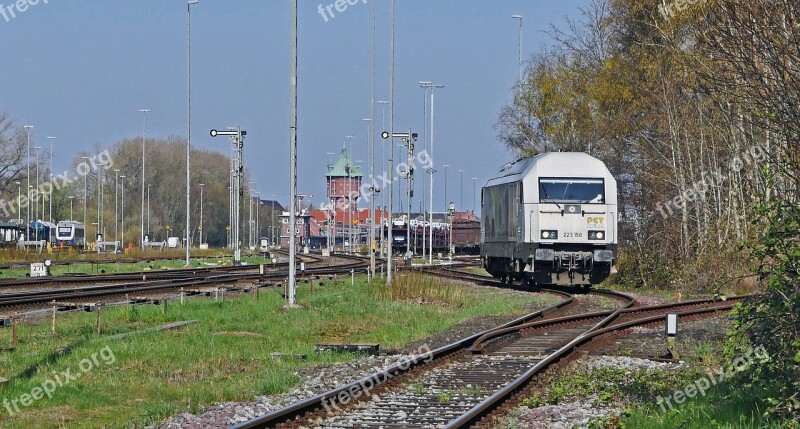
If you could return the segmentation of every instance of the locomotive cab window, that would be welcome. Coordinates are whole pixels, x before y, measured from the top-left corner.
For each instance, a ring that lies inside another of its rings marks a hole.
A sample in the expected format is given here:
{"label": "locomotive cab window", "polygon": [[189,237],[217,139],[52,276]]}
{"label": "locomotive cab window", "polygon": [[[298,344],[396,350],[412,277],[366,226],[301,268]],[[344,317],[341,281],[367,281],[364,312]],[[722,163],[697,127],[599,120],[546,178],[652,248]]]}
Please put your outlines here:
{"label": "locomotive cab window", "polygon": [[605,204],[605,188],[603,179],[560,178],[539,178],[540,203],[567,203],[590,204]]}

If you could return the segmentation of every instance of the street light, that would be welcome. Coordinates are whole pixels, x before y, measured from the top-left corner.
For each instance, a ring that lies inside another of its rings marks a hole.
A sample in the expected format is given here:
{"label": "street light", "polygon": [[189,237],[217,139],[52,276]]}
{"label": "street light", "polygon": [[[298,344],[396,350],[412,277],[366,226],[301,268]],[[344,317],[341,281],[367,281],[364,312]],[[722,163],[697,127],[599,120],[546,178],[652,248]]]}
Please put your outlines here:
{"label": "street light", "polygon": [[[381,243],[381,254],[384,255],[384,244],[385,246],[383,229],[384,219],[384,212],[385,210],[381,210],[380,217],[381,233],[380,237]],[[376,102],[381,105],[382,111],[382,130],[386,129],[385,111],[386,105],[388,105],[390,101],[380,101]],[[386,171],[386,162],[385,149],[384,145],[381,145],[381,161],[383,170]],[[385,197],[386,193],[385,192],[381,194],[381,206],[385,209],[386,205]]]}
{"label": "street light", "polygon": [[204,244],[203,243],[203,215],[204,193],[204,188],[205,184],[203,183],[199,183],[200,189],[200,220],[199,233],[200,245]]}
{"label": "street light", "polygon": [[[377,190],[375,185],[374,174],[374,165],[375,161],[374,150],[374,122],[372,118],[366,118],[362,120],[367,124],[367,132],[370,137],[368,140],[369,147],[370,165],[369,179],[370,181],[370,206],[368,248],[370,256],[370,271],[372,276],[375,277],[375,256],[373,247],[375,227],[375,195]],[[374,98],[374,76],[373,78],[373,100]],[[373,117],[374,115],[374,103],[373,105]]]}
{"label": "street light", "polygon": [[519,79],[521,83],[523,79],[523,64],[522,55],[523,33],[523,16],[516,14],[512,15],[512,19],[519,19]]}
{"label": "street light", "polygon": [[148,236],[150,233],[150,194],[151,184],[148,184],[147,187],[147,228]]}
{"label": "street light", "polygon": [[477,198],[476,185],[476,181],[478,180],[477,176],[472,178],[473,182],[473,214],[477,213],[476,212],[476,202]]}
{"label": "street light", "polygon": [[119,202],[118,191],[119,175],[120,169],[114,169],[115,175],[115,235],[114,240],[119,242],[119,233],[118,229],[119,217]]}
{"label": "street light", "polygon": [[459,209],[462,210],[464,209],[463,198],[463,174],[465,170],[459,170],[460,176],[460,204]]}
{"label": "street light", "polygon": [[[87,224],[87,216],[88,194],[88,172],[84,175],[84,211],[83,222],[85,228]],[[88,171],[89,167],[89,162],[90,158],[87,156],[83,156],[84,164]],[[86,250],[88,242],[88,236],[84,233],[84,250]]]}
{"label": "street light", "polygon": [[19,181],[14,182],[17,184],[18,188],[18,192],[17,211],[17,215],[19,220],[21,221],[21,213],[19,212],[21,209],[21,182]]}
{"label": "street light", "polygon": [[[50,141],[50,173],[54,175],[53,162],[53,141],[57,138],[51,136],[46,138]],[[50,195],[48,196],[49,208],[49,219],[50,223],[53,223],[52,210],[52,202],[54,190],[52,186],[50,188]]]}
{"label": "street light", "polygon": [[[431,82],[420,82],[421,87],[426,91],[430,88],[431,94],[431,105],[430,128],[430,152],[428,155],[432,161],[434,158],[433,152],[434,142],[434,102],[435,100],[433,90],[446,87],[444,85],[434,84]],[[428,171],[430,175],[430,199],[429,222],[430,229],[429,244],[429,264],[432,264],[433,248],[433,209],[434,211],[433,197],[434,175],[436,171],[431,164],[431,167]],[[424,232],[425,228],[423,226],[423,242],[425,238]],[[424,248],[424,241],[423,243],[423,250]]]}
{"label": "street light", "polygon": [[[40,219],[38,210],[39,208],[38,200],[40,196],[39,193],[39,150],[43,148],[39,146],[35,146],[34,148],[36,152],[36,185],[35,189],[36,193],[36,199],[35,203],[36,207],[35,212],[34,211],[36,220]],[[38,228],[37,230],[37,241],[38,239]]]}
{"label": "street light", "polygon": [[124,233],[125,224],[124,223],[124,189],[125,189],[124,185],[124,181],[125,175],[121,175],[120,178],[122,180],[121,197],[121,233],[121,245],[124,253],[125,244]]}
{"label": "street light", "polygon": [[[27,168],[27,176],[26,174],[27,183],[26,188],[28,193],[27,196],[27,218],[26,231],[29,226],[31,221],[30,210],[30,187],[31,189],[30,180],[30,159],[31,155],[30,152],[31,134],[31,130],[35,127],[31,125],[23,125],[27,132],[27,156],[26,160]],[[26,236],[27,241],[31,239]]]}
{"label": "street light", "polygon": [[146,124],[147,126],[146,115],[152,110],[145,108],[137,110],[142,113],[143,119],[142,144],[142,177],[141,214],[140,237],[140,247],[144,248],[145,225],[144,222],[145,184],[145,160]]}
{"label": "street light", "polygon": [[199,3],[199,0],[189,0],[187,4],[187,61],[188,65],[187,70],[187,84],[188,88],[187,95],[187,137],[186,160],[186,222],[185,231],[186,235],[185,262],[186,267],[190,265],[190,244],[189,240],[190,234],[190,163],[191,137],[191,6]]}

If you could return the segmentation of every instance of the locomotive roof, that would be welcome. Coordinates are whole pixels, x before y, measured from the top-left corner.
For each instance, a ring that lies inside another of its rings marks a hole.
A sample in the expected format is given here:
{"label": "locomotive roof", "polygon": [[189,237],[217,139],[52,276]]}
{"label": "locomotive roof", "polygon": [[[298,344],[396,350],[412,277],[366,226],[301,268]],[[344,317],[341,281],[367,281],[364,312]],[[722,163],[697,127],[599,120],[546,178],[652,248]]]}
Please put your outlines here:
{"label": "locomotive roof", "polygon": [[527,176],[534,174],[538,177],[569,177],[592,178],[610,178],[610,174],[604,163],[588,154],[581,152],[553,152],[540,154],[534,157],[526,158],[504,165],[496,175],[488,181],[486,186],[490,186],[524,180]]}

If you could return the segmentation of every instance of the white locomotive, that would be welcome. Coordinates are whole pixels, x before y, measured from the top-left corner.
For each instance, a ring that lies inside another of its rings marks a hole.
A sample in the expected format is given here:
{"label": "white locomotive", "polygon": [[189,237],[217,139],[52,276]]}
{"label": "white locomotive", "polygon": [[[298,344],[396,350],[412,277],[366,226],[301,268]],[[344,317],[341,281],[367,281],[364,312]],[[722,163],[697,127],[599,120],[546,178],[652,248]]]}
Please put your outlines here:
{"label": "white locomotive", "polygon": [[517,279],[540,285],[578,285],[586,287],[600,282],[608,276],[616,262],[617,246],[617,188],[616,181],[603,162],[587,154],[562,152],[542,154],[505,165],[482,189],[482,234],[481,257],[483,267],[493,276],[505,282]]}

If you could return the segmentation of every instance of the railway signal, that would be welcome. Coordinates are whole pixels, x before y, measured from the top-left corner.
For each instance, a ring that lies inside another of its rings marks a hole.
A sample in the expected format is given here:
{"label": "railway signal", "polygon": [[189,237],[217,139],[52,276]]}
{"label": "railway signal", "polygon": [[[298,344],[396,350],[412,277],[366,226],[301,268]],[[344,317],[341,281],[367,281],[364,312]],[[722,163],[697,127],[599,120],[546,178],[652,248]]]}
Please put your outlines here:
{"label": "railway signal", "polygon": [[[408,133],[395,133],[390,135],[394,138],[400,138],[408,150],[408,161],[407,170],[401,175],[408,181],[407,188],[407,219],[406,223],[407,229],[406,245],[407,249],[406,256],[406,264],[410,266],[413,254],[411,248],[411,228],[410,224],[413,192],[413,186],[414,144],[418,138],[418,133],[413,133],[410,129]],[[389,139],[390,133],[385,130],[382,134],[382,139]]]}
{"label": "railway signal", "polygon": [[242,195],[241,179],[244,173],[243,160],[243,153],[244,139],[247,135],[247,131],[243,130],[238,125],[236,129],[226,130],[220,130],[212,129],[210,132],[211,137],[229,137],[232,143],[236,146],[237,154],[233,171],[234,178],[233,189],[234,200],[232,206],[232,211],[234,211],[232,226],[232,240],[234,244],[234,265],[241,265],[240,232],[240,199]]}

